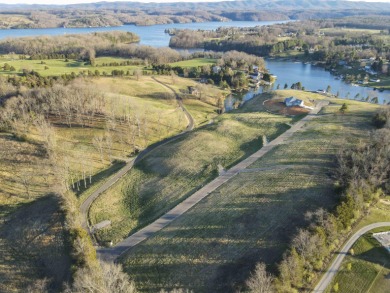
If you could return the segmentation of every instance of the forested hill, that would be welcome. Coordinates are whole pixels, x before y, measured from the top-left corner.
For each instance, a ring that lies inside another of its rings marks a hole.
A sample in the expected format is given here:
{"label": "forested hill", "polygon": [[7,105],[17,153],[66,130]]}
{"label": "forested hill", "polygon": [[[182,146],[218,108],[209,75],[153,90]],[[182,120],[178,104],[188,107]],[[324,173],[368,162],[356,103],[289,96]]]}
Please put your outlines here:
{"label": "forested hill", "polygon": [[88,4],[66,5],[12,5],[0,4],[0,29],[20,28],[82,27],[120,26],[126,24],[147,25],[177,23],[183,23],[217,21],[253,21],[286,20],[292,19],[297,20],[327,18],[337,18],[349,16],[370,15],[390,15],[390,3],[374,3],[349,1],[319,0],[244,0],[240,1],[230,1],[202,3],[159,3],[121,2],[100,2]]}
{"label": "forested hill", "polygon": [[231,11],[257,9],[270,9],[274,10],[279,9],[283,10],[288,9],[301,9],[308,10],[327,9],[348,10],[352,9],[363,10],[385,10],[390,11],[390,3],[372,2],[343,1],[327,0],[242,0],[229,1],[202,3],[190,2],[180,3],[180,7],[175,3],[151,3],[129,2],[99,2],[87,4],[67,5],[60,6],[58,5],[12,5],[0,4],[0,9],[57,9],[62,8],[95,9],[139,9],[143,10],[158,9],[183,10],[189,9],[206,10],[222,11],[227,10]]}

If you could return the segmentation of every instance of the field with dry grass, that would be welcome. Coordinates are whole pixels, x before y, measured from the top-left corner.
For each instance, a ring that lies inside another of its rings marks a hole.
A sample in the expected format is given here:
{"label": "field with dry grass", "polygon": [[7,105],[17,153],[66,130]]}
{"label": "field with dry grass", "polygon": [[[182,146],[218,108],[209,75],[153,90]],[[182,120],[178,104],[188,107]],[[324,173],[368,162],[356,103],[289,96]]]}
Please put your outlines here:
{"label": "field with dry grass", "polygon": [[[95,101],[102,104],[102,112],[89,117],[80,117],[72,114],[68,121],[63,113],[59,115],[49,115],[55,158],[49,159],[41,131],[35,124],[23,125],[23,121],[16,125],[24,129],[25,135],[20,136],[4,132],[0,133],[0,216],[0,249],[5,257],[0,260],[0,292],[17,292],[24,290],[36,280],[47,278],[49,286],[53,291],[58,291],[62,281],[68,280],[70,271],[70,261],[65,232],[64,216],[60,210],[59,199],[53,196],[57,189],[58,165],[69,171],[69,183],[72,190],[81,202],[111,175],[117,171],[140,150],[151,144],[183,131],[188,123],[170,90],[164,87],[149,77],[140,77],[140,79],[104,78],[76,81],[84,86],[89,86],[100,93],[100,99]],[[216,107],[198,100],[188,100],[189,108],[196,113],[195,117],[201,123],[216,116]],[[178,89],[187,87],[187,80],[176,78],[175,85]],[[100,137],[101,146],[95,140]]]}
{"label": "field with dry grass", "polygon": [[[9,134],[0,133],[0,140],[1,149],[0,178],[0,250],[2,256],[0,262],[0,292],[20,292],[24,290],[36,280],[46,278],[48,287],[55,291],[60,289],[63,281],[69,280],[70,266],[70,259],[64,227],[64,215],[59,209],[59,199],[52,195],[54,178],[51,165],[44,155],[43,146],[38,143],[19,140]],[[3,156],[5,151],[7,156]]]}
{"label": "field with dry grass", "polygon": [[213,123],[207,125],[172,142],[158,148],[141,161],[118,183],[95,201],[90,211],[90,220],[93,225],[104,220],[112,221],[111,227],[103,229],[97,232],[96,236],[101,243],[117,242],[159,216],[185,198],[217,175],[219,169],[228,167],[259,149],[262,145],[264,136],[270,139],[278,135],[289,127],[287,123],[292,122],[291,118],[270,114],[263,111],[263,102],[267,95],[253,99],[238,110],[221,115],[214,119]]}
{"label": "field with dry grass", "polygon": [[[299,227],[305,227],[309,224],[303,215],[308,211],[313,211],[320,207],[331,209],[336,204],[337,198],[333,188],[333,175],[336,155],[341,147],[367,139],[367,134],[372,128],[370,121],[378,106],[357,102],[334,99],[320,114],[292,137],[288,143],[278,146],[247,169],[219,188],[187,213],[167,227],[131,250],[122,257],[121,261],[129,275],[134,278],[141,292],[154,292],[161,289],[186,288],[199,292],[235,292],[245,289],[244,282],[258,261],[266,262],[271,273],[276,273],[277,265]],[[345,102],[349,105],[349,111],[344,115],[339,113],[340,105]]]}

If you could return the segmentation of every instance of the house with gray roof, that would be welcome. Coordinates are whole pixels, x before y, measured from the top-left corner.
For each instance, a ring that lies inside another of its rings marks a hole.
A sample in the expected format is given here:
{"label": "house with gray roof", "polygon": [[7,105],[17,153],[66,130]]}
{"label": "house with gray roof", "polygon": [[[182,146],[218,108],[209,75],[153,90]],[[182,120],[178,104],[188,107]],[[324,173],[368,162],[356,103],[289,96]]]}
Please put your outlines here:
{"label": "house with gray roof", "polygon": [[314,108],[305,105],[304,101],[292,96],[293,97],[286,98],[284,101],[285,105],[288,107],[293,107],[295,106],[308,109],[312,109]]}

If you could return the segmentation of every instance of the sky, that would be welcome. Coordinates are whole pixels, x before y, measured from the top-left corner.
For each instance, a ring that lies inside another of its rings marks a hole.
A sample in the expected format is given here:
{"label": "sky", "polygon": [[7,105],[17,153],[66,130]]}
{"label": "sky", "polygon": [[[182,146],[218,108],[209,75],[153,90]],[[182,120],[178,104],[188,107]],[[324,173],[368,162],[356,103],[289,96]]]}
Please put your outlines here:
{"label": "sky", "polygon": [[[49,5],[57,4],[61,5],[62,4],[69,4],[84,3],[107,2],[141,2],[145,3],[154,2],[166,3],[177,2],[210,2],[227,1],[225,0],[0,0],[0,3],[11,4],[51,4]],[[231,0],[226,0],[229,1],[233,1]]]}
{"label": "sky", "polygon": [[[90,3],[103,1],[108,2],[113,2],[122,1],[127,2],[131,1],[136,2],[161,2],[159,3],[168,2],[210,2],[227,1],[225,0],[0,0],[0,3],[11,4],[51,4],[51,5],[56,4],[60,4],[58,5],[65,4],[86,3]],[[355,1],[376,2],[386,2],[390,4],[390,0],[348,0],[351,1]]]}

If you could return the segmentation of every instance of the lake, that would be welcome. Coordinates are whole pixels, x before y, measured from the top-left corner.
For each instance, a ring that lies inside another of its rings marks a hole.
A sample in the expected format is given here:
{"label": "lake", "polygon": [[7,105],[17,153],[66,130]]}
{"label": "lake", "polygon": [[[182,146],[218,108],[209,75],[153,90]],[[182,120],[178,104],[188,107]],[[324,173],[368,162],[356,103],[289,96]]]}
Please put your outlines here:
{"label": "lake", "polygon": [[117,27],[78,28],[59,28],[37,29],[16,29],[0,30],[0,40],[9,37],[25,37],[30,36],[53,35],[76,34],[111,31],[127,31],[135,33],[140,36],[140,44],[156,47],[166,47],[169,45],[170,35],[165,33],[165,30],[170,28],[200,30],[214,30],[220,27],[251,27],[269,25],[288,22],[286,21],[236,21],[232,22],[213,22],[195,23],[173,24],[165,24],[148,26],[125,25]]}
{"label": "lake", "polygon": [[[341,80],[335,79],[335,76],[321,67],[310,64],[305,64],[301,62],[270,60],[266,60],[266,66],[269,72],[277,76],[277,79],[271,87],[266,89],[276,89],[279,84],[281,89],[283,89],[286,82],[289,89],[293,83],[300,82],[305,88],[305,90],[315,91],[321,89],[325,91],[329,84],[331,87],[331,92],[336,95],[338,92],[340,98],[346,98],[360,100],[366,100],[367,96],[371,102],[373,98],[378,98],[378,104],[385,104],[390,103],[390,91],[386,91],[380,92],[372,88],[356,86],[346,83]],[[255,95],[263,92],[265,89],[259,87],[243,94],[229,97],[225,102],[225,107],[227,111],[232,110],[234,103],[238,101],[242,103],[250,99]]]}
{"label": "lake", "polygon": [[[336,80],[332,74],[321,67],[310,64],[304,64],[300,62],[267,60],[267,66],[270,72],[278,77],[273,87],[277,87],[278,83],[282,89],[286,82],[289,87],[294,83],[300,81],[306,90],[311,90],[326,89],[329,84],[333,94],[339,93],[340,97],[360,100],[364,99],[378,97],[378,102],[381,104],[390,102],[390,91],[379,92],[370,88],[354,86],[345,83],[341,80]],[[244,21],[235,21],[233,22],[213,22],[157,25],[151,26],[144,26],[126,25],[118,27],[84,28],[63,28],[41,29],[22,29],[0,30],[0,39],[11,37],[38,36],[41,35],[54,35],[73,34],[97,32],[118,30],[123,31],[130,31],[139,35],[141,39],[140,43],[146,45],[157,47],[165,47],[169,45],[170,36],[164,30],[171,28],[200,30],[214,30],[220,27],[249,27],[269,25],[288,22],[286,21],[262,21],[258,22]],[[248,92],[235,98],[226,100],[227,109],[231,108],[232,104],[238,99],[245,101],[253,97],[254,95],[264,90],[260,88]]]}

